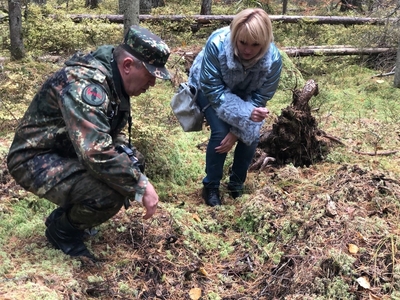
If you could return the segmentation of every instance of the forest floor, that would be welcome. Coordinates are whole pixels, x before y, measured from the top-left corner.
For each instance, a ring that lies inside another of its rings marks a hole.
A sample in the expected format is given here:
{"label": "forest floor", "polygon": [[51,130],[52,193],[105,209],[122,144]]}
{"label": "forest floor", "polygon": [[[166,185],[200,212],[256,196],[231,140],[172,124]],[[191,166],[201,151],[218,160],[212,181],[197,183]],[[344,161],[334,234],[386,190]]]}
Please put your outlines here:
{"label": "forest floor", "polygon": [[[363,142],[362,135],[349,138],[350,132],[373,126],[376,132],[381,128],[375,119],[359,118],[357,122],[349,122],[335,132],[326,132],[344,142],[330,144],[329,154],[323,159],[308,166],[296,166],[291,163],[279,166],[269,165],[262,169],[249,172],[244,196],[234,199],[230,197],[224,184],[221,188],[223,206],[211,208],[205,205],[201,195],[201,178],[195,188],[190,185],[182,192],[171,191],[160,201],[158,211],[152,219],[145,221],[141,218],[143,211],[139,204],[133,203],[127,210],[123,209],[109,221],[96,228],[97,234],[86,237],[85,242],[98,259],[95,263],[82,258],[71,258],[52,248],[45,238],[45,219],[54,207],[47,201],[36,197],[22,189],[9,174],[6,165],[6,153],[12,139],[12,130],[16,124],[4,123],[0,140],[0,256],[0,299],[194,299],[222,299],[226,300],[267,299],[400,299],[400,178],[396,166],[400,163],[397,151],[382,155],[386,147],[399,146],[398,122],[385,126],[388,144],[381,143],[378,152],[357,152]],[[334,129],[332,122],[325,122],[322,129]],[[205,143],[193,150],[205,152]],[[380,85],[367,84],[378,90]],[[203,135],[209,136],[206,128]]]}
{"label": "forest floor", "polygon": [[[34,289],[47,296],[46,291],[52,295],[41,299],[200,299],[239,299],[392,299],[399,287],[399,213],[400,183],[397,178],[357,165],[336,165],[323,162],[306,168],[287,166],[278,168],[268,167],[264,170],[249,173],[247,194],[235,201],[224,192],[222,208],[209,208],[204,205],[200,189],[190,191],[186,194],[172,195],[168,202],[161,203],[154,219],[145,222],[141,219],[142,211],[135,202],[128,210],[123,209],[108,222],[102,225],[98,234],[86,240],[89,246],[99,259],[96,263],[82,259],[73,259],[57,253],[62,261],[78,260],[67,277],[37,264],[38,260],[53,260],[35,249],[52,249],[40,231],[24,239],[11,236],[1,250],[8,254],[7,260],[12,267],[0,280],[0,299],[30,299]],[[0,189],[1,203],[0,212],[3,216],[12,215],[17,201],[22,201],[29,193],[24,192],[9,176],[4,157],[1,161]],[[28,206],[29,213],[41,217],[44,223],[47,214]],[[213,235],[224,242],[215,247],[206,243],[219,243],[208,235]],[[23,271],[26,264],[31,265],[32,270]],[[224,206],[232,208],[227,215]],[[378,164],[379,158],[375,157],[372,161]],[[220,248],[229,244],[229,250]],[[188,235],[188,227],[194,230]],[[10,144],[6,139],[1,144]],[[43,230],[45,225],[36,225]],[[204,237],[195,237],[196,232]]]}

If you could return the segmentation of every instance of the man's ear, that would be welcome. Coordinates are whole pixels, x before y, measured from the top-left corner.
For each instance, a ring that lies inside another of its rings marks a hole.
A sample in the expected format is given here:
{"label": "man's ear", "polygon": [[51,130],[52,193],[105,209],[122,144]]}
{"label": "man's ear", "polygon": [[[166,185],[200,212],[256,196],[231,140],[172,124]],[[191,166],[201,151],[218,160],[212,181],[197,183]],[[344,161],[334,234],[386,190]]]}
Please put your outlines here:
{"label": "man's ear", "polygon": [[129,57],[128,57],[124,58],[124,59],[122,63],[122,68],[125,74],[129,74],[131,68],[134,63],[133,59]]}

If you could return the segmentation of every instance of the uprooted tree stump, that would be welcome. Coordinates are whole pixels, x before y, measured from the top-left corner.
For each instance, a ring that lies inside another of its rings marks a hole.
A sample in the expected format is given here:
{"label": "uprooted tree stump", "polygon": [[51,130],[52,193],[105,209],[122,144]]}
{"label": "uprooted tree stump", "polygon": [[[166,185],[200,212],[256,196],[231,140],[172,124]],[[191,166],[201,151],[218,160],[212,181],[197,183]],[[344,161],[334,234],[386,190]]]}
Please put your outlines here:
{"label": "uprooted tree stump", "polygon": [[272,130],[261,130],[260,139],[250,170],[261,170],[273,161],[273,165],[280,166],[292,163],[295,166],[308,166],[322,160],[329,151],[330,138],[322,130],[318,129],[316,119],[311,115],[311,111],[308,101],[314,96],[318,95],[318,84],[313,80],[308,80],[301,90],[295,89],[293,92],[293,99],[291,105],[282,110],[281,114],[273,125]]}

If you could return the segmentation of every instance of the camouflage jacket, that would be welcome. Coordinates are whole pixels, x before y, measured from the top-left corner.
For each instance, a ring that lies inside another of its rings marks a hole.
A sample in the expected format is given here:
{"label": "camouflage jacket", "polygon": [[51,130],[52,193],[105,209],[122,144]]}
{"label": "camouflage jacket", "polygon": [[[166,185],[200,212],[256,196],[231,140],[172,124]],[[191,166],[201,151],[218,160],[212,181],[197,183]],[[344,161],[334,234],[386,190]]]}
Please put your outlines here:
{"label": "camouflage jacket", "polygon": [[54,186],[68,176],[76,172],[87,171],[94,176],[125,196],[132,197],[137,193],[143,195],[148,178],[133,164],[126,153],[118,153],[115,149],[115,142],[118,135],[126,124],[129,114],[129,97],[120,89],[122,85],[116,63],[112,62],[113,46],[102,46],[92,53],[85,55],[78,53],[65,63],[65,67],[51,76],[43,85],[32,101],[29,107],[17,128],[14,139],[9,151],[7,162],[10,173],[21,186],[41,197]]}

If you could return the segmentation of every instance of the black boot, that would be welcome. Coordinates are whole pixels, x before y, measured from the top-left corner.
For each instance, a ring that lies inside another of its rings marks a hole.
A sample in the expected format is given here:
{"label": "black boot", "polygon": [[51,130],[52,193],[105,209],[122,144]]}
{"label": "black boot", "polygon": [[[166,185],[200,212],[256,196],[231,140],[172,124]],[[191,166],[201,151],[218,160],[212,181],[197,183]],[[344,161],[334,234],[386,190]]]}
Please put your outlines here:
{"label": "black boot", "polygon": [[94,261],[96,260],[92,253],[89,252],[83,241],[83,237],[84,231],[76,228],[70,223],[65,212],[60,217],[51,222],[46,230],[45,234],[49,242],[57,249],[61,250],[66,254],[72,256],[85,256],[89,258]]}
{"label": "black boot", "polygon": [[243,189],[236,189],[232,187],[231,188],[228,184],[228,189],[230,196],[234,199],[238,198],[238,197],[242,196],[243,192]]}
{"label": "black boot", "polygon": [[[45,225],[47,228],[50,224],[52,222],[60,217],[65,211],[65,209],[61,207],[59,207],[52,211],[52,212],[46,219],[45,221]],[[85,236],[95,236],[98,232],[98,230],[94,228],[89,228],[84,230]]]}
{"label": "black boot", "polygon": [[221,202],[218,188],[209,188],[203,187],[202,196],[205,201],[206,204],[213,207],[214,206],[222,205],[221,204]]}
{"label": "black boot", "polygon": [[243,195],[243,184],[238,183],[233,181],[230,181],[227,186],[228,191],[230,195],[233,199],[235,199]]}
{"label": "black boot", "polygon": [[54,209],[50,215],[46,218],[45,222],[45,226],[48,227],[52,222],[60,217],[65,212],[64,208],[61,207],[57,207],[59,208]]}

